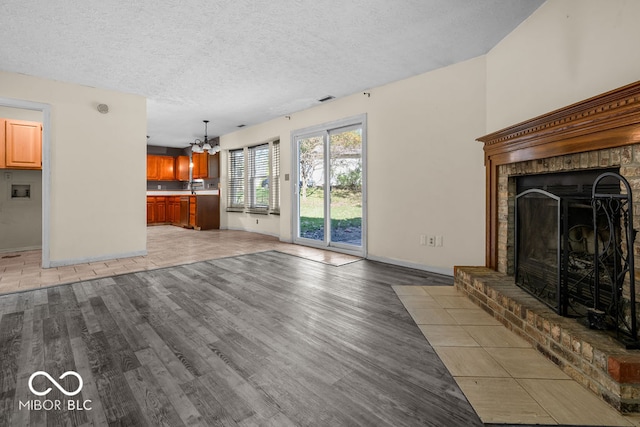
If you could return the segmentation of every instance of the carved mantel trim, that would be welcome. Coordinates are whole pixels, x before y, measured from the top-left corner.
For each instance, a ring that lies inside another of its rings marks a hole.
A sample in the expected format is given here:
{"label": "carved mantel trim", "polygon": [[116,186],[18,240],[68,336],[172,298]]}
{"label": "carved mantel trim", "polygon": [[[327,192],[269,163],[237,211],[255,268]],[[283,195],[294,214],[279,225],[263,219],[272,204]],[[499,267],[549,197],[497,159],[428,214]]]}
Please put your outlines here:
{"label": "carved mantel trim", "polygon": [[497,254],[498,218],[497,211],[498,190],[497,173],[500,165],[623,146],[640,143],[640,81],[639,81],[500,130],[476,139],[484,144],[486,175],[486,267],[497,269]]}

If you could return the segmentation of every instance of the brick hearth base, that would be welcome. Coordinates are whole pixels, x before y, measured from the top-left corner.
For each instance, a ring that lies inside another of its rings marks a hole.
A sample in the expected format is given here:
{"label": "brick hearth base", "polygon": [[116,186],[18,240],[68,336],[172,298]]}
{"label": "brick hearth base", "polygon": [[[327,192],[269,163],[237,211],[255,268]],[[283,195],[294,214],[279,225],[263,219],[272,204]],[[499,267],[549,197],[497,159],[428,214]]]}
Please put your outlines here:
{"label": "brick hearth base", "polygon": [[619,411],[625,413],[640,413],[640,350],[627,350],[619,342],[603,332],[590,329],[574,319],[559,316],[548,307],[515,285],[513,277],[482,267],[455,267],[455,286],[467,295],[471,300],[493,316],[511,330],[532,344],[534,348],[558,366],[568,375],[596,394]]}

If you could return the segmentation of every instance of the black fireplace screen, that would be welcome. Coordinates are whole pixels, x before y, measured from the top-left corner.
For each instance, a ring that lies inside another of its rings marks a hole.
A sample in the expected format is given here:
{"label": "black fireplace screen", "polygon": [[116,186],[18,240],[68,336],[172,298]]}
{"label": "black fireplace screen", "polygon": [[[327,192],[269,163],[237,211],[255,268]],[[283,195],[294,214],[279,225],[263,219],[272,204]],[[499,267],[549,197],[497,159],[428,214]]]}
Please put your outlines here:
{"label": "black fireplace screen", "polygon": [[614,171],[588,171],[571,174],[553,174],[528,177],[519,182],[515,206],[515,268],[516,284],[546,304],[560,315],[583,319],[592,328],[612,330],[631,347],[637,342],[635,306],[635,287],[633,271],[633,242],[636,234],[632,227],[632,196],[628,182]]}

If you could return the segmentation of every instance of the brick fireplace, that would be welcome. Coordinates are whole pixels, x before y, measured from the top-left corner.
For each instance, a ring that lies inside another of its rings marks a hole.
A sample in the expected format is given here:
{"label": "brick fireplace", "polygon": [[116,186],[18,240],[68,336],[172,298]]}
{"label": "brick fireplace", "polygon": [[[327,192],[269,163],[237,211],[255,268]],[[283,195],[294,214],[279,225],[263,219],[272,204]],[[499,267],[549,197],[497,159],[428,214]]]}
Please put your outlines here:
{"label": "brick fireplace", "polygon": [[[484,143],[486,174],[487,215],[486,220],[486,267],[455,267],[456,286],[467,294],[475,302],[515,332],[529,341],[537,349],[571,376],[622,412],[640,412],[640,351],[628,349],[605,331],[594,330],[572,319],[562,316],[515,285],[515,217],[514,210],[518,179],[528,176],[542,176],[575,172],[596,174],[600,171],[616,171],[628,181],[633,195],[633,229],[640,230],[640,81],[518,124],[479,138]],[[627,276],[622,292],[626,298],[630,297]],[[633,258],[640,253],[640,244],[637,240],[633,247]],[[636,267],[631,273],[635,278],[640,277],[640,269]],[[636,286],[636,297],[640,291]]]}

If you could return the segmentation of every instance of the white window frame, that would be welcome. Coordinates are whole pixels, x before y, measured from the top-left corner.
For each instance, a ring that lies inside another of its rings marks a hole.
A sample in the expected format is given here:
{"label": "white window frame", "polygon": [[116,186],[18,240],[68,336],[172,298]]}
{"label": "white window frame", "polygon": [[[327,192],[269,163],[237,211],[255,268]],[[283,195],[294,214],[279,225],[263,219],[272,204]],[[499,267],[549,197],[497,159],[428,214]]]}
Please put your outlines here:
{"label": "white window frame", "polygon": [[[227,212],[238,212],[280,215],[280,172],[281,168],[280,155],[280,138],[275,138],[262,143],[249,145],[243,148],[233,149],[228,150],[227,155],[228,168],[227,175],[227,189],[228,193],[227,204]],[[243,193],[242,205],[238,204],[231,204],[232,197],[239,186],[233,186],[234,182],[239,180],[238,176],[234,176],[234,169],[231,158],[232,153],[242,152],[243,175],[241,188]],[[267,161],[267,175],[255,176],[255,156],[252,155],[253,150],[264,148],[264,146],[268,146]],[[267,204],[259,204],[255,203],[255,182],[251,182],[258,178],[264,181],[266,178],[268,185]]]}

